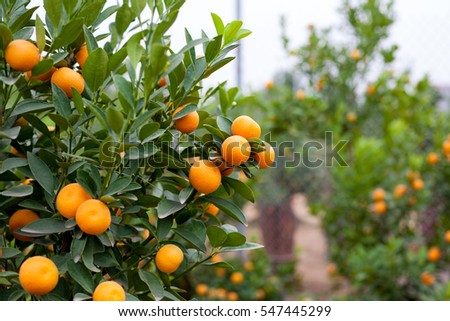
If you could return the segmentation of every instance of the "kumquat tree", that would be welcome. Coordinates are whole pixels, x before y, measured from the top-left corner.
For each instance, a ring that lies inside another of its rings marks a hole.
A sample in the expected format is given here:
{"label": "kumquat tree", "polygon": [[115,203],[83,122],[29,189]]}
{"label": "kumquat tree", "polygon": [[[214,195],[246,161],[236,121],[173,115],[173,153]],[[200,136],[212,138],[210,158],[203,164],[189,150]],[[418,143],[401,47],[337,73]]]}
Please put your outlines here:
{"label": "kumquat tree", "polygon": [[262,128],[248,116],[243,115],[235,120],[227,118],[227,113],[235,104],[238,88],[225,89],[225,82],[214,88],[203,88],[202,81],[233,60],[230,54],[238,45],[238,41],[250,34],[241,21],[223,22],[217,14],[211,14],[217,35],[210,37],[204,32],[196,38],[185,30],[185,47],[172,49],[169,31],[185,0],[125,0],[109,7],[106,0],[44,0],[41,6],[30,8],[30,0],[2,0],[0,7],[0,300],[183,300],[185,291],[178,284],[199,266],[231,268],[226,262],[212,260],[218,253],[259,248],[258,244],[247,241],[232,222],[247,224],[242,210],[230,199],[235,193],[250,201],[254,199],[252,190],[238,178],[241,172],[251,179],[257,169],[269,167],[274,160],[274,150],[260,139]]}

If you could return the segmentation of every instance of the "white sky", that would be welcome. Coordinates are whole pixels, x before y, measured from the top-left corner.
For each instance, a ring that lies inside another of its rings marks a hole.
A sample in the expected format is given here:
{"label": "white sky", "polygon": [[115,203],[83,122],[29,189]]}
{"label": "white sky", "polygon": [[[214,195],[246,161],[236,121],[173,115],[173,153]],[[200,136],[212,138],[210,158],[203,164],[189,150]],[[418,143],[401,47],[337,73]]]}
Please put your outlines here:
{"label": "white sky", "polygon": [[[279,71],[289,66],[292,61],[287,61],[281,43],[280,17],[284,15],[287,19],[288,35],[293,46],[303,44],[307,36],[306,26],[311,23],[318,27],[340,24],[341,18],[336,11],[342,0],[242,0],[242,18],[245,28],[252,30],[253,34],[244,40],[242,44],[243,59],[242,63],[244,88],[260,88]],[[412,69],[414,79],[428,72],[433,83],[440,86],[450,86],[450,38],[447,33],[450,28],[450,0],[396,0],[395,10],[397,18],[396,23],[392,29],[390,41],[399,44],[397,69]],[[210,16],[211,12],[217,13],[227,23],[235,18],[235,0],[187,0],[179,15],[179,19],[171,30],[174,48],[180,48],[184,42],[184,30],[186,26],[194,37],[199,37],[201,28],[210,36],[214,35],[214,27]],[[235,84],[235,73],[236,63],[225,66],[223,71],[212,77],[209,82],[213,84],[228,79],[231,84]],[[32,5],[40,5],[42,0],[31,0]]]}

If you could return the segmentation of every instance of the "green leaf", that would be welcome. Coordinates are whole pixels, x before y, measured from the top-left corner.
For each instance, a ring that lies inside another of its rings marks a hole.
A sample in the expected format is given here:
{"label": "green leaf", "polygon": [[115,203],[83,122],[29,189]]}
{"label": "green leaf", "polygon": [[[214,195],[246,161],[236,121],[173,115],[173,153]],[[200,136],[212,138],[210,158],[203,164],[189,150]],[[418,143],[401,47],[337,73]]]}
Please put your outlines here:
{"label": "green leaf", "polygon": [[95,38],[95,37],[89,29],[84,25],[83,28],[84,36],[86,44],[87,50],[88,48],[88,53],[92,52],[98,48],[98,44]]}
{"label": "green leaf", "polygon": [[235,59],[235,57],[228,57],[219,61],[210,67],[206,69],[205,74],[204,72],[203,79],[204,79],[208,77],[213,73],[221,68]]}
{"label": "green leaf", "polygon": [[3,161],[0,171],[0,174],[10,170],[13,169],[26,166],[28,165],[28,160],[25,158],[21,158],[16,157],[12,158],[8,158]]}
{"label": "green leaf", "polygon": [[210,195],[203,197],[203,198],[217,206],[221,210],[234,219],[246,226],[247,226],[247,222],[244,214],[238,206],[237,206],[233,203],[229,201],[216,196]]}
{"label": "green leaf", "polygon": [[211,13],[212,18],[215,26],[216,31],[218,35],[222,35],[224,32],[224,24],[222,20],[217,14],[213,13]]}
{"label": "green leaf", "polygon": [[17,258],[15,257],[23,256],[23,253],[19,250],[15,248],[5,247],[1,248],[0,246],[1,251],[0,260],[6,259]]}
{"label": "green leaf", "polygon": [[40,52],[41,52],[44,50],[46,42],[45,35],[45,28],[44,24],[38,15],[36,15],[35,25],[36,31],[36,40],[37,46]]}
{"label": "green leaf", "polygon": [[231,135],[231,129],[232,121],[227,118],[223,116],[217,116],[216,121],[218,126],[220,130]]}
{"label": "green leaf", "polygon": [[242,21],[236,20],[238,21],[233,21],[226,26],[224,32],[224,43],[225,45],[229,43],[234,40],[235,37],[242,26],[243,25]]}
{"label": "green leaf", "polygon": [[58,25],[59,26],[61,18],[62,8],[63,10],[62,5],[63,1],[61,0],[44,0],[44,7],[46,14],[57,29]]}
{"label": "green leaf", "polygon": [[41,160],[38,156],[34,155],[33,153],[27,152],[27,157],[29,166],[34,178],[42,187],[46,191],[52,196],[54,196],[54,192],[55,182],[54,177],[52,172],[45,162]]}
{"label": "green leaf", "polygon": [[223,268],[231,270],[234,270],[234,267],[230,264],[227,262],[208,262],[201,264],[208,267],[221,268]]}
{"label": "green leaf", "polygon": [[83,68],[83,76],[88,87],[93,91],[98,90],[106,79],[108,75],[108,56],[105,50],[101,48],[98,48],[92,52],[90,52]]}
{"label": "green leaf", "polygon": [[20,132],[20,127],[16,126],[18,127],[16,127],[5,129],[0,130],[0,138],[16,139],[18,136]]}
{"label": "green leaf", "polygon": [[140,269],[139,269],[138,273],[140,278],[148,287],[150,291],[156,300],[161,300],[164,296],[164,290],[163,286],[160,281],[153,273]]}
{"label": "green leaf", "polygon": [[14,21],[10,26],[11,32],[14,33],[24,28],[29,23],[34,12],[38,7],[33,7],[26,11],[15,19]]}
{"label": "green leaf", "polygon": [[246,242],[246,243],[240,246],[234,247],[226,247],[221,250],[221,252],[234,252],[239,251],[252,250],[262,248],[265,246],[259,244],[250,242]]}
{"label": "green leaf", "polygon": [[173,225],[173,218],[174,217],[170,216],[165,217],[167,218],[159,219],[157,225],[156,237],[159,242],[161,242],[167,235],[170,231]]}
{"label": "green leaf", "polygon": [[108,123],[104,111],[97,106],[92,102],[89,100],[83,99],[85,100],[83,100],[88,107],[95,116],[96,118],[103,127],[103,128],[109,130],[110,132],[111,128],[108,125]]}
{"label": "green leaf", "polygon": [[116,18],[116,27],[117,31],[121,36],[125,32],[135,17],[132,10],[128,7],[129,6],[125,4],[117,11]]}
{"label": "green leaf", "polygon": [[246,241],[246,237],[240,233],[238,232],[230,232],[232,233],[228,233],[227,236],[226,240],[222,245],[222,246],[227,247],[235,247],[242,246]]}
{"label": "green leaf", "polygon": [[86,291],[91,294],[94,290],[94,282],[90,271],[81,263],[76,263],[71,260],[70,259],[67,263],[69,275]]}
{"label": "green leaf", "polygon": [[28,199],[21,201],[18,205],[21,207],[29,209],[34,210],[41,212],[44,212],[51,213],[51,211],[45,207],[39,202],[35,200]]}
{"label": "green leaf", "polygon": [[184,204],[188,199],[194,192],[196,190],[191,186],[189,186],[181,190],[181,192],[179,194],[179,199],[182,204]]}
{"label": "green leaf", "polygon": [[251,33],[252,35],[252,31],[245,29],[240,29],[233,40],[236,41],[237,41],[246,37],[250,35]]}
{"label": "green leaf", "polygon": [[106,109],[106,118],[110,127],[118,134],[121,132],[123,126],[124,120],[123,114],[115,108],[111,106]]}
{"label": "green leaf", "polygon": [[85,24],[88,26],[92,25],[92,24],[97,18],[106,2],[106,0],[97,0],[92,2],[92,0],[90,5],[84,6],[84,9],[80,11],[79,16],[84,18],[85,20]]}
{"label": "green leaf", "polygon": [[71,114],[71,107],[69,98],[67,96],[63,90],[54,84],[52,84],[52,93],[53,103],[56,111],[59,115],[63,116],[66,121],[69,121]]}
{"label": "green leaf", "polygon": [[152,156],[159,151],[158,147],[152,142],[148,142],[150,143],[144,143],[130,150],[128,154],[126,154],[126,158],[130,160],[135,160],[148,158],[148,157]]}
{"label": "green leaf", "polygon": [[176,120],[181,118],[197,110],[197,105],[193,104],[189,104],[183,108],[173,116],[173,120]]}
{"label": "green leaf", "polygon": [[39,112],[53,108],[53,105],[49,103],[38,100],[32,99],[26,99],[21,101],[20,101],[10,115],[10,117],[12,117],[20,115],[31,112]]}
{"label": "green leaf", "polygon": [[157,122],[152,122],[141,127],[140,131],[139,132],[139,140],[143,141],[144,140],[152,135],[160,128],[160,124]]}
{"label": "green leaf", "polygon": [[54,62],[51,58],[49,59],[45,59],[39,62],[32,70],[32,75],[33,77],[45,74],[46,73],[52,69],[54,64]]}
{"label": "green leaf", "polygon": [[215,59],[220,51],[222,44],[222,35],[220,35],[213,38],[213,41],[209,42],[206,47],[205,53],[205,57],[207,62],[210,62]]}
{"label": "green leaf", "polygon": [[73,238],[71,245],[70,252],[72,258],[75,263],[79,262],[83,253],[87,242],[87,238],[86,237],[80,238],[82,239]]}
{"label": "green leaf", "polygon": [[234,179],[229,177],[223,177],[223,182],[229,185],[238,193],[243,197],[249,201],[253,202],[254,204],[255,200],[255,199],[253,191],[249,186],[239,180]]}
{"label": "green leaf", "polygon": [[0,191],[0,195],[8,197],[24,197],[32,194],[33,192],[33,187],[29,185],[18,185],[20,186],[15,186],[1,192]]}
{"label": "green leaf", "polygon": [[203,252],[204,253],[206,253],[206,247],[203,241],[194,234],[186,229],[180,228],[175,228],[177,229],[173,229],[173,232],[191,244],[197,249]]}
{"label": "green leaf", "polygon": [[25,226],[18,230],[18,234],[22,234],[26,236],[34,236],[32,237],[42,236],[61,233],[65,232],[68,230],[65,226],[65,221],[60,219],[48,218],[44,218],[35,221]]}
{"label": "green leaf", "polygon": [[133,67],[136,69],[144,51],[144,49],[140,44],[140,43],[142,36],[141,34],[135,34],[127,43],[126,49],[127,47],[128,56]]}
{"label": "green leaf", "polygon": [[130,177],[120,177],[112,182],[108,187],[105,192],[104,195],[114,195],[114,194],[122,192],[132,181],[132,178]]}
{"label": "green leaf", "polygon": [[128,54],[127,49],[124,47],[122,48],[111,56],[110,56],[109,60],[109,64],[108,69],[111,71],[115,71],[115,69],[122,65],[120,64],[124,61]]}
{"label": "green leaf", "polygon": [[159,203],[156,210],[157,210],[158,216],[160,218],[164,218],[168,216],[177,212],[182,209],[186,206],[186,204],[182,204],[178,202],[166,199],[162,199]]}
{"label": "green leaf", "polygon": [[84,18],[80,17],[70,21],[69,23],[64,26],[58,36],[54,40],[51,47],[50,52],[54,51],[70,44],[76,40],[79,36],[83,30]]}
{"label": "green leaf", "polygon": [[208,226],[207,231],[208,238],[212,247],[215,248],[219,247],[226,241],[227,237],[227,233],[221,228],[217,226],[211,225],[213,226]]}
{"label": "green leaf", "polygon": [[2,23],[0,23],[0,49],[2,50],[6,49],[7,45],[12,41],[13,37],[11,30],[8,28],[6,24]]}

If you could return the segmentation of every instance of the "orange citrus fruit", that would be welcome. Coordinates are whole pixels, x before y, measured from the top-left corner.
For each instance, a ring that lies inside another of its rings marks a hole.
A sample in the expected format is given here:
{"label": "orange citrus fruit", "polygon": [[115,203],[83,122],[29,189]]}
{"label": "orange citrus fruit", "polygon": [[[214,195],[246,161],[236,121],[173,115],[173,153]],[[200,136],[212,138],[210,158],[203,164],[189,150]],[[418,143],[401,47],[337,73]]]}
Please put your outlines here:
{"label": "orange citrus fruit", "polygon": [[450,230],[446,231],[446,232],[444,237],[446,242],[449,243],[450,243]]}
{"label": "orange citrus fruit", "polygon": [[76,212],[79,206],[86,201],[92,198],[80,184],[76,183],[71,183],[62,188],[58,194],[56,200],[56,207],[59,212],[66,218],[70,218],[75,217]]}
{"label": "orange citrus fruit", "polygon": [[208,286],[205,284],[202,283],[197,285],[195,291],[197,295],[204,296],[208,293]]}
{"label": "orange citrus fruit", "polygon": [[356,49],[352,51],[351,54],[351,58],[355,60],[359,60],[361,57],[361,52],[357,49]]}
{"label": "orange citrus fruit", "polygon": [[335,275],[337,271],[337,267],[336,264],[332,263],[329,263],[327,266],[327,273],[330,275]]}
{"label": "orange citrus fruit", "polygon": [[93,301],[126,301],[126,296],[125,291],[121,285],[114,281],[107,281],[99,284],[95,289],[93,293]]}
{"label": "orange citrus fruit", "polygon": [[111,215],[108,207],[102,202],[98,200],[94,199],[89,199],[82,203],[78,208],[76,212],[75,219],[77,224],[82,231],[88,234],[93,235],[99,235],[106,231],[109,227],[111,223]]}
{"label": "orange citrus fruit", "polygon": [[221,183],[221,173],[219,169],[212,161],[206,160],[199,160],[194,162],[189,171],[189,182],[195,189],[201,193],[209,194],[217,190]]}
{"label": "orange citrus fruit", "polygon": [[412,181],[417,178],[420,178],[420,173],[416,171],[408,171],[406,176],[409,181]]}
{"label": "orange citrus fruit", "polygon": [[19,270],[19,281],[25,291],[33,295],[44,295],[50,293],[56,286],[58,284],[59,276],[58,268],[52,260],[42,256],[35,256],[30,258],[29,258],[23,262]]}
{"label": "orange citrus fruit", "polygon": [[405,195],[406,195],[408,188],[405,184],[399,184],[395,186],[394,191],[394,198],[397,199],[401,198]]}
{"label": "orange citrus fruit", "polygon": [[450,141],[448,138],[447,140],[443,142],[442,147],[442,149],[443,153],[447,155],[450,154]]}
{"label": "orange citrus fruit", "polygon": [[221,147],[222,155],[227,164],[231,165],[238,166],[244,163],[249,159],[251,151],[251,146],[249,142],[243,136],[234,135],[229,137],[223,142]]}
{"label": "orange citrus fruit", "polygon": [[219,208],[213,204],[211,203],[209,203],[205,210],[205,214],[206,213],[210,214],[216,217],[219,212]]}
{"label": "orange citrus fruit", "polygon": [[297,90],[295,94],[296,98],[299,100],[304,100],[305,96],[305,92],[302,90]]}
{"label": "orange citrus fruit", "polygon": [[239,296],[237,292],[231,291],[229,292],[228,292],[227,296],[227,300],[230,301],[237,301],[239,298]]}
{"label": "orange citrus fruit", "polygon": [[435,281],[435,277],[430,273],[426,271],[420,275],[420,279],[423,284],[427,286],[428,286],[432,285]]}
{"label": "orange citrus fruit", "polygon": [[440,158],[439,154],[432,152],[427,155],[427,163],[431,165],[435,165],[439,162]]}
{"label": "orange citrus fruit", "polygon": [[10,153],[18,157],[22,158],[26,158],[26,155],[23,154],[18,151],[15,147],[11,146],[10,149]]}
{"label": "orange citrus fruit", "polygon": [[412,188],[417,191],[422,190],[424,187],[424,181],[422,179],[418,178],[416,179],[414,179],[411,184],[412,184]]}
{"label": "orange citrus fruit", "polygon": [[376,91],[376,87],[375,86],[371,84],[371,86],[370,84],[367,88],[367,94],[371,96],[375,95]]}
{"label": "orange citrus fruit", "polygon": [[28,41],[20,39],[16,39],[9,43],[5,51],[5,55],[4,56],[7,63],[14,69],[23,72],[30,71],[40,62],[41,58],[39,50],[34,44]]}
{"label": "orange citrus fruit", "polygon": [[236,118],[233,122],[231,127],[232,135],[238,135],[243,137],[247,139],[254,138],[259,138],[261,134],[261,129],[258,123],[250,117],[245,115]]}
{"label": "orange citrus fruit", "polygon": [[80,49],[77,52],[75,56],[76,60],[81,68],[83,68],[86,61],[88,57],[88,50],[86,45],[82,45]]}
{"label": "orange citrus fruit", "polygon": [[222,176],[228,177],[229,176],[233,173],[234,169],[234,167],[229,167],[225,161],[223,160],[222,160],[219,166],[218,166]]}
{"label": "orange citrus fruit", "polygon": [[267,82],[265,86],[267,90],[271,90],[273,87],[273,83],[274,82],[271,81]]}
{"label": "orange citrus fruit", "polygon": [[264,142],[265,148],[265,150],[254,154],[253,157],[258,163],[260,169],[264,169],[270,167],[274,161],[275,159],[275,152],[272,146],[266,142]]}
{"label": "orange citrus fruit", "polygon": [[72,87],[81,94],[84,90],[84,80],[82,76],[77,72],[67,67],[62,67],[54,72],[51,78],[51,83],[57,85],[69,98],[73,97]]}
{"label": "orange citrus fruit", "polygon": [[346,118],[347,122],[351,123],[356,122],[357,118],[357,114],[354,112],[349,112],[346,114]]}
{"label": "orange citrus fruit", "polygon": [[155,260],[156,265],[159,270],[166,273],[171,273],[175,272],[183,261],[184,255],[181,249],[177,246],[173,244],[166,244],[159,249],[156,255]]}
{"label": "orange citrus fruit", "polygon": [[[178,119],[174,120],[174,125],[176,129],[182,133],[188,134],[196,130],[199,124],[200,119],[197,111],[194,111]],[[179,107],[174,111],[173,116],[174,116],[181,110],[186,106],[182,106],[180,107]]]}
{"label": "orange citrus fruit", "polygon": [[427,257],[430,262],[435,262],[439,260],[441,256],[441,250],[436,246],[430,247],[427,253]]}
{"label": "orange citrus fruit", "polygon": [[19,240],[24,241],[29,241],[33,238],[29,237],[20,235],[15,233],[16,230],[21,228],[39,219],[40,217],[34,212],[30,210],[26,209],[22,209],[18,210],[10,217],[9,222],[9,228],[14,237]]}
{"label": "orange citrus fruit", "polygon": [[381,201],[385,199],[385,197],[386,193],[385,193],[384,189],[380,188],[376,188],[372,193],[372,199],[375,201]]}
{"label": "orange citrus fruit", "polygon": [[244,267],[245,270],[249,271],[253,271],[254,269],[254,264],[251,262],[245,262]]}
{"label": "orange citrus fruit", "polygon": [[373,211],[377,214],[384,214],[387,210],[387,205],[385,201],[383,200],[379,200],[381,201],[376,201],[373,205]]}
{"label": "orange citrus fruit", "polygon": [[233,272],[230,276],[230,281],[235,284],[240,284],[244,281],[244,277],[243,273],[239,272]]}
{"label": "orange citrus fruit", "polygon": [[158,81],[157,85],[159,89],[160,88],[166,86],[167,83],[166,78],[167,77],[163,77]]}

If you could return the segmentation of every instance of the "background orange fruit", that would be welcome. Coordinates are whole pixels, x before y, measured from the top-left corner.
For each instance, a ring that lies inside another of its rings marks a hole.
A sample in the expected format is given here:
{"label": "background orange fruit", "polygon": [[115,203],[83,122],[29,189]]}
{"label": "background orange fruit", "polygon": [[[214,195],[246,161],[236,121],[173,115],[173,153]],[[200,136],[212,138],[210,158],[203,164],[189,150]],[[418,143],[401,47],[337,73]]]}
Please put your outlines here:
{"label": "background orange fruit", "polygon": [[183,253],[179,247],[173,244],[166,244],[159,249],[156,255],[155,260],[156,265],[159,270],[166,273],[172,273],[176,271],[182,262],[184,257]]}
{"label": "background orange fruit", "polygon": [[109,227],[111,223],[111,215],[108,207],[102,202],[94,199],[90,199],[82,203],[78,208],[76,212],[75,219],[77,224],[82,231],[88,234],[93,235],[99,235],[106,231]]}
{"label": "background orange fruit", "polygon": [[41,58],[39,50],[34,44],[28,41],[20,39],[16,39],[9,43],[5,51],[5,59],[8,64],[14,69],[23,72],[30,71],[40,62]]}
{"label": "background orange fruit", "polygon": [[208,293],[208,286],[205,284],[202,283],[197,285],[195,290],[197,295],[204,296]]}
{"label": "background orange fruit", "polygon": [[51,83],[59,87],[69,98],[73,98],[72,87],[81,94],[84,90],[84,80],[82,76],[77,72],[67,67],[62,67],[54,72],[51,78]]}
{"label": "background orange fruit", "polygon": [[29,258],[23,262],[19,270],[19,280],[24,290],[33,295],[44,295],[50,293],[55,288],[58,283],[59,277],[58,269],[53,261],[43,256],[35,256],[30,258]]}
{"label": "background orange fruit", "polygon": [[76,212],[79,206],[84,202],[92,198],[86,191],[79,183],[71,183],[62,188],[58,194],[56,200],[56,207],[59,212],[66,218],[70,218],[75,217]]}
{"label": "background orange fruit", "polygon": [[221,183],[221,173],[218,167],[212,162],[208,160],[201,160],[194,162],[189,171],[189,182],[195,189],[201,193],[209,194],[217,190]]}
{"label": "background orange fruit", "polygon": [[266,142],[264,142],[265,148],[265,150],[260,152],[253,155],[254,159],[258,162],[259,166],[260,169],[264,169],[270,167],[273,163],[275,159],[275,152],[272,146]]}
{"label": "background orange fruit", "polygon": [[221,147],[222,155],[227,164],[237,166],[241,165],[249,159],[251,151],[251,146],[249,142],[243,137],[238,135],[234,135],[229,137],[223,142]]}
{"label": "background orange fruit", "polygon": [[395,186],[394,191],[394,198],[397,199],[398,199],[406,195],[408,188],[405,184],[399,184]]}
{"label": "background orange fruit", "polygon": [[426,271],[420,275],[421,282],[425,285],[428,286],[432,285],[435,281],[435,277],[430,273]]}
{"label": "background orange fruit", "polygon": [[243,137],[247,139],[252,138],[259,138],[261,134],[261,129],[258,123],[250,117],[245,115],[236,118],[233,122],[231,127],[232,135],[238,135]]}
{"label": "background orange fruit", "polygon": [[[176,129],[182,133],[188,134],[196,130],[199,124],[200,119],[197,111],[194,111],[178,119],[174,120],[174,125]],[[179,107],[174,111],[173,116],[174,116],[186,106],[182,106],[180,107]]]}
{"label": "background orange fruit", "polygon": [[235,284],[240,284],[244,281],[244,277],[243,273],[239,272],[233,272],[230,276],[230,281]]}
{"label": "background orange fruit", "polygon": [[385,189],[380,188],[376,188],[372,193],[372,197],[374,201],[380,201],[385,199],[386,194],[384,190]]}
{"label": "background orange fruit", "polygon": [[387,205],[385,201],[383,200],[379,200],[381,201],[376,201],[373,205],[373,211],[377,214],[384,214],[387,210]]}
{"label": "background orange fruit", "polygon": [[441,250],[436,246],[430,247],[427,253],[427,257],[430,262],[435,262],[439,260],[441,256]]}
{"label": "background orange fruit", "polygon": [[99,284],[95,289],[93,293],[93,301],[126,301],[126,293],[121,285],[114,281],[107,281]]}
{"label": "background orange fruit", "polygon": [[19,229],[39,219],[40,217],[34,212],[30,210],[26,209],[21,209],[19,210],[18,210],[10,217],[9,222],[9,229],[16,239],[23,241],[29,241],[33,238],[29,237],[20,235],[15,233],[15,230]]}

